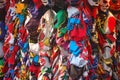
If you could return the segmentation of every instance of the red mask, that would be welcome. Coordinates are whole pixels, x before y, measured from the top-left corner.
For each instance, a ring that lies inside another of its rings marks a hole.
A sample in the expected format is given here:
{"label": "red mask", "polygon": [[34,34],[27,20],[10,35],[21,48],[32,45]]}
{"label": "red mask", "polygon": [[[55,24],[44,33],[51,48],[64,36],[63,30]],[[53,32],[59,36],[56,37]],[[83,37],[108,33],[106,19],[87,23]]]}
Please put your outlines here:
{"label": "red mask", "polygon": [[109,5],[110,0],[100,0],[100,5],[99,3],[101,11],[105,12],[109,9],[110,3]]}
{"label": "red mask", "polygon": [[120,11],[120,0],[110,0],[110,9],[114,11]]}

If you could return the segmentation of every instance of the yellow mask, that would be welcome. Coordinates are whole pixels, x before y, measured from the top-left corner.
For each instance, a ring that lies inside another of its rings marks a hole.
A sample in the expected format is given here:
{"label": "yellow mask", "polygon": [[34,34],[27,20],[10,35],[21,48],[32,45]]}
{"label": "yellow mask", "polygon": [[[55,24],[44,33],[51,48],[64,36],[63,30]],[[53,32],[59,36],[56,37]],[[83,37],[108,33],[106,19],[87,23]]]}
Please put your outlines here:
{"label": "yellow mask", "polygon": [[17,14],[22,13],[23,9],[25,8],[25,4],[23,3],[19,3],[15,5],[16,9],[15,11]]}

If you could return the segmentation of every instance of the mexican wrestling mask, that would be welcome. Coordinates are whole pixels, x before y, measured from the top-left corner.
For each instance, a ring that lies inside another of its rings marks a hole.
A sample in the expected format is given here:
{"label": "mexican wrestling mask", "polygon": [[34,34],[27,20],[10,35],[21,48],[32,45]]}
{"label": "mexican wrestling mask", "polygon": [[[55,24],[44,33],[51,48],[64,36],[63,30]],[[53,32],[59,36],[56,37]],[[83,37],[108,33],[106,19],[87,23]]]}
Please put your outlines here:
{"label": "mexican wrestling mask", "polygon": [[42,36],[41,32],[42,34],[43,32],[44,38],[42,39],[43,43],[44,41],[46,45],[48,45],[47,41],[51,36],[53,31],[52,24],[53,26],[53,21],[56,13],[52,10],[50,9],[49,11],[48,9],[42,17],[40,21],[40,25],[38,29],[39,30],[41,30],[40,35],[40,39]]}
{"label": "mexican wrestling mask", "polygon": [[22,13],[26,6],[24,3],[19,3],[15,5],[16,10],[15,11],[17,14]]}
{"label": "mexican wrestling mask", "polygon": [[67,10],[68,14],[68,18],[70,18],[80,13],[78,8],[74,7],[68,7]]}
{"label": "mexican wrestling mask", "polygon": [[120,11],[120,0],[110,0],[110,10],[115,11]]}
{"label": "mexican wrestling mask", "polygon": [[67,26],[66,28],[67,22],[67,16],[68,16],[66,11],[65,10],[62,10],[58,11],[58,12],[55,17],[54,20],[54,24],[53,28],[57,29],[57,37],[60,37],[64,35],[67,31]]}
{"label": "mexican wrestling mask", "polygon": [[109,2],[110,4],[110,0],[100,0],[99,7],[100,5],[100,9],[102,12],[106,12],[108,9],[110,5]]}
{"label": "mexican wrestling mask", "polygon": [[7,0],[0,0],[0,8],[4,8],[6,1]]}

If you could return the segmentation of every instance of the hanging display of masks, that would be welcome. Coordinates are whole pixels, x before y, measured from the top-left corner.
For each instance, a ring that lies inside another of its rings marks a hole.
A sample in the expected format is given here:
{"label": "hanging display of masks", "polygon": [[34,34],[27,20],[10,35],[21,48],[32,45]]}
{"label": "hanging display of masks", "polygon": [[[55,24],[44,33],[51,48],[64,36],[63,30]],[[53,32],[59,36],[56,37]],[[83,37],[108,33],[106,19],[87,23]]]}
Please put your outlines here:
{"label": "hanging display of masks", "polygon": [[0,3],[0,61],[0,80],[119,80],[120,78],[120,28],[120,0],[27,0],[1,0]]}

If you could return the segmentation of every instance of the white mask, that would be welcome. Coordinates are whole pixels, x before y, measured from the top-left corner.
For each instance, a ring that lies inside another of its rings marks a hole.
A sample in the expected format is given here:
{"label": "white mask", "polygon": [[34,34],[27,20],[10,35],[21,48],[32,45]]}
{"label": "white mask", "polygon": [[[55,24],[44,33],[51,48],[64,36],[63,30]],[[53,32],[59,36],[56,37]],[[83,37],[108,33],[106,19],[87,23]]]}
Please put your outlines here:
{"label": "white mask", "polygon": [[4,8],[5,4],[6,4],[6,0],[0,0],[0,8]]}
{"label": "white mask", "polygon": [[88,0],[88,3],[92,6],[98,6],[99,4],[99,0]]}
{"label": "white mask", "polygon": [[45,36],[44,40],[46,38],[50,38],[50,37],[52,33],[52,27],[54,18],[56,13],[52,10],[50,10],[46,11],[46,12],[42,17],[40,23],[40,30],[41,28],[43,32]]}
{"label": "white mask", "polygon": [[109,5],[110,0],[100,0],[100,7],[101,11],[106,12],[108,9],[110,5],[110,3]]}

